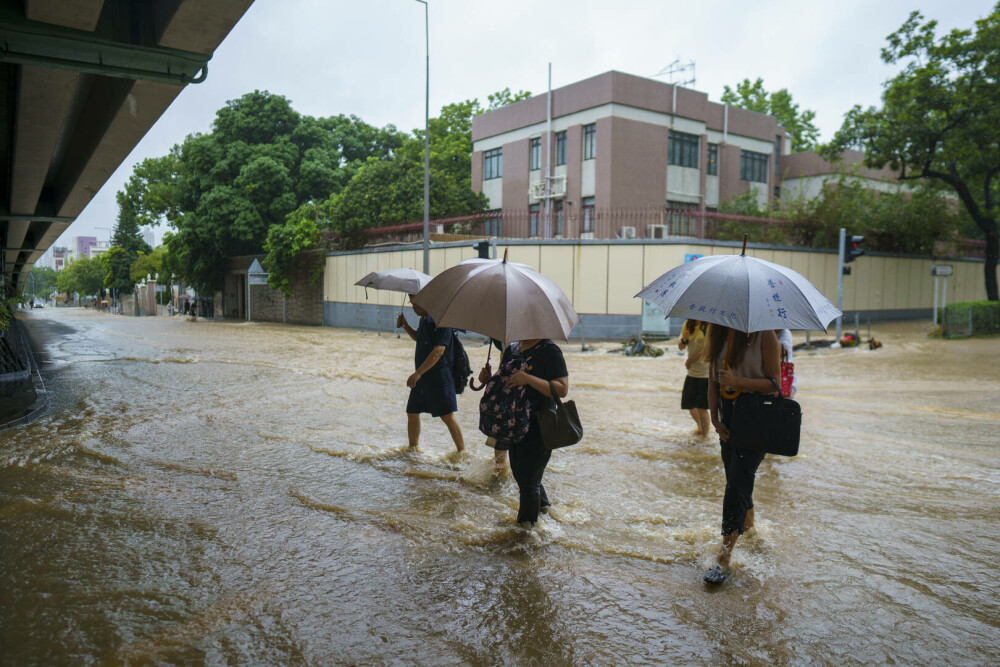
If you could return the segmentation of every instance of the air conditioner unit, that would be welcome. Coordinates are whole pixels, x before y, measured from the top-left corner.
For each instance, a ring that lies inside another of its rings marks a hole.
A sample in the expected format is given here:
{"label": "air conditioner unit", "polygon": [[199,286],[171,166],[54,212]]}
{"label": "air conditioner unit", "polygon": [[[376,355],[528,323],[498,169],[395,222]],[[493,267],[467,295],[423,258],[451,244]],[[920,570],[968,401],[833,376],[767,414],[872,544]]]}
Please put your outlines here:
{"label": "air conditioner unit", "polygon": [[667,229],[668,229],[667,225],[647,225],[647,239],[664,239],[668,237]]}
{"label": "air conditioner unit", "polygon": [[580,235],[580,239],[594,239],[594,232],[581,232]]}
{"label": "air conditioner unit", "polygon": [[619,237],[622,239],[636,239],[636,228],[633,226],[622,226],[621,228]]}

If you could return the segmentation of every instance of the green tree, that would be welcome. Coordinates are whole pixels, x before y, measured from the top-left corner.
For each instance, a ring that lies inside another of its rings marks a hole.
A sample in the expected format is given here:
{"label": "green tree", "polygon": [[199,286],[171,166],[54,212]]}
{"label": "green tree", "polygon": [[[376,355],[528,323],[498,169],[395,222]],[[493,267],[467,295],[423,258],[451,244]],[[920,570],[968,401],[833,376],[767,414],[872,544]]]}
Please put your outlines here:
{"label": "green tree", "polygon": [[287,217],[284,225],[271,227],[265,245],[267,256],[263,264],[269,272],[268,283],[274,289],[279,290],[288,296],[292,295],[292,276],[300,272],[304,272],[315,281],[321,273],[323,268],[322,255],[317,252],[323,248],[323,239],[320,228],[329,226],[323,206],[311,202],[302,206]]}
{"label": "green tree", "polygon": [[45,298],[49,296],[56,287],[57,279],[57,273],[53,268],[34,266],[30,269],[28,279],[26,282],[26,290],[31,298]]}
{"label": "green tree", "polygon": [[800,110],[787,89],[782,89],[772,93],[767,92],[762,78],[758,78],[753,82],[746,78],[737,85],[735,91],[726,84],[721,98],[723,103],[774,116],[785,129],[790,138],[793,152],[807,151],[815,147],[819,136],[819,131],[813,123],[815,112],[811,110]]}
{"label": "green tree", "polygon": [[884,84],[881,108],[856,106],[846,114],[843,125],[823,154],[834,158],[849,146],[865,150],[865,165],[879,169],[887,165],[898,171],[900,180],[937,181],[954,191],[985,239],[985,284],[988,300],[997,301],[998,217],[1000,213],[1000,145],[996,133],[1000,123],[1000,2],[987,17],[976,21],[975,29],[956,29],[938,38],[935,21],[924,22],[921,13],[914,11],[900,29],[889,36],[881,54],[883,62],[903,65],[902,71]]}
{"label": "green tree", "polygon": [[58,273],[57,282],[57,289],[66,294],[75,292],[81,296],[93,296],[99,293],[104,283],[104,269],[99,258],[82,258],[68,264],[63,270]]}

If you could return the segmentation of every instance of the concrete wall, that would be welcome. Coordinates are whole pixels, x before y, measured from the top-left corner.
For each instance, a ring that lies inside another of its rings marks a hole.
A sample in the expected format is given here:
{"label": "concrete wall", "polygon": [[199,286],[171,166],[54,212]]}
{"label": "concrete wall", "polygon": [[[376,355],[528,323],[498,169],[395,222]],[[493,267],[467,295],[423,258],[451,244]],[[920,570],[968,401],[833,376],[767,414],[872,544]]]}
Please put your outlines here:
{"label": "concrete wall", "polygon": [[[323,325],[323,308],[324,289],[323,280],[318,280],[314,285],[306,270],[292,277],[292,296],[285,298],[280,291],[274,290],[266,285],[250,285],[251,300],[250,305],[250,317],[254,321],[279,322],[308,325]],[[240,276],[245,284],[246,276]]]}
{"label": "concrete wall", "polygon": [[[740,244],[733,243],[654,241],[566,241],[513,241],[497,243],[498,257],[508,248],[510,260],[528,265],[548,276],[566,293],[585,322],[587,337],[618,337],[632,334],[638,329],[643,305],[634,295],[664,272],[684,262],[686,253],[709,255],[740,253]],[[949,278],[947,302],[985,299],[982,260],[950,260],[882,255],[864,255],[852,263],[852,275],[844,277],[844,311],[852,316],[855,311],[876,319],[910,319],[930,316],[933,305],[933,280],[929,271],[932,263],[950,263],[956,274]],[[379,249],[327,255],[324,283],[324,324],[332,326],[374,328],[376,322],[387,331],[405,297],[398,293],[367,290],[352,284],[372,270],[423,266],[420,247]],[[833,302],[837,302],[837,251],[756,246],[749,247],[746,254],[790,267],[806,277]],[[430,252],[430,271],[432,275],[476,255],[470,243],[436,245]],[[572,332],[575,338],[582,333],[579,326]]]}

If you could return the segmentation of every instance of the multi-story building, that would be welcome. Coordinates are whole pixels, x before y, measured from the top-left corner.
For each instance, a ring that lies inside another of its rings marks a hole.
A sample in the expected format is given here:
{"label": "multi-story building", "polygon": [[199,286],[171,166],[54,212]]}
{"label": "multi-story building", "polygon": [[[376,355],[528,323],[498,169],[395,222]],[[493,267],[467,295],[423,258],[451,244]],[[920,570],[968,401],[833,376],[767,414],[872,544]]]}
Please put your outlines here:
{"label": "multi-story building", "polygon": [[53,262],[52,266],[56,272],[61,271],[67,265],[69,258],[69,249],[65,247],[55,247],[54,245],[51,249],[52,253]]}
{"label": "multi-story building", "polygon": [[[713,211],[722,203],[752,192],[762,206],[781,196],[782,159],[790,153],[790,139],[774,117],[709,101],[707,94],[615,71],[611,71],[552,91],[551,125],[548,121],[548,94],[538,95],[473,118],[472,188],[487,195],[499,228],[520,211],[527,211],[527,235],[544,237],[545,179],[551,161],[549,236],[572,238],[612,236],[657,238],[671,234],[670,212],[687,209]],[[656,212],[636,220],[647,224],[599,228],[602,216],[614,224],[628,219],[607,212],[641,209]],[[486,233],[505,234],[487,224]]]}

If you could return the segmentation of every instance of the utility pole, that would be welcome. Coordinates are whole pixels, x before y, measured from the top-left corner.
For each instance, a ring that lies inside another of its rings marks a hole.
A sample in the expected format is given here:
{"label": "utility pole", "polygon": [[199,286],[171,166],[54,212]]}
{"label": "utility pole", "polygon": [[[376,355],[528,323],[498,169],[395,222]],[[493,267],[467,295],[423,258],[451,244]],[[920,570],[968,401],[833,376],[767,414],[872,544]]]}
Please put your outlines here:
{"label": "utility pole", "polygon": [[426,63],[425,88],[425,130],[424,163],[424,202],[423,225],[423,272],[429,274],[429,12],[427,0],[414,0],[425,5],[425,41]]}

